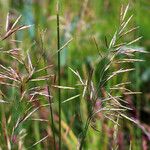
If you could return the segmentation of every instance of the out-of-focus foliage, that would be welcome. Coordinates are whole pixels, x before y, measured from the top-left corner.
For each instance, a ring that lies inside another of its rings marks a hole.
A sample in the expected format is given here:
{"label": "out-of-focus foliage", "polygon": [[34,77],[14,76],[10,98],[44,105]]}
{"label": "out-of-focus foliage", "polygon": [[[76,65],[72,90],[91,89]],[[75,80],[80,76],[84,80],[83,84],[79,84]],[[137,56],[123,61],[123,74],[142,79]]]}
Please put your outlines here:
{"label": "out-of-focus foliage", "polygon": [[[126,5],[130,2],[128,17],[132,14],[134,15],[128,26],[135,26],[139,28],[122,39],[127,42],[142,35],[142,39],[132,45],[133,49],[139,49],[150,52],[150,23],[149,19],[150,13],[150,4],[149,0],[122,0],[60,0],[60,24],[61,44],[62,46],[71,39],[73,39],[61,52],[61,84],[70,87],[74,86],[78,83],[78,79],[68,67],[77,70],[83,79],[87,79],[92,68],[96,68],[93,82],[98,84],[100,70],[97,68],[101,68],[108,63],[108,59],[104,57],[99,65],[99,58],[101,54],[103,55],[109,53],[106,43],[110,43],[112,36],[119,26],[120,18],[119,19],[120,9],[122,4]],[[29,53],[32,60],[33,67],[37,65],[37,69],[41,69],[45,63],[41,58],[44,54],[47,64],[48,65],[54,64],[52,68],[48,70],[48,74],[53,74],[51,84],[55,84],[55,76],[57,73],[57,38],[56,15],[56,0],[0,0],[0,33],[2,38],[6,32],[5,30],[7,13],[10,12],[10,26],[20,14],[22,18],[18,25],[32,25],[28,30],[18,31],[9,38],[9,42],[5,41],[0,41],[0,64],[12,65],[18,69],[17,71],[23,71],[21,75],[28,74],[21,64],[17,66],[14,60],[10,57],[5,55],[2,51],[17,47],[21,49],[22,55],[29,65],[30,60],[27,54]],[[111,86],[119,82],[123,82],[129,79],[133,82],[127,87],[134,91],[142,91],[141,95],[125,95],[124,98],[133,110],[128,112],[128,116],[134,119],[139,123],[135,124],[124,119],[120,121],[117,144],[120,150],[129,149],[130,144],[133,150],[149,150],[150,132],[150,56],[148,52],[144,54],[136,54],[137,59],[146,60],[142,62],[136,62],[127,66],[135,68],[135,72],[113,79],[110,83],[105,86],[108,91]],[[26,136],[22,143],[17,144],[17,137],[9,135],[10,143],[6,142],[7,137],[3,137],[2,132],[0,132],[0,148],[6,149],[5,145],[13,145],[12,148],[18,148],[23,149],[28,148],[33,145],[32,149],[43,150],[53,145],[53,140],[52,136],[45,139],[41,142],[35,143],[47,135],[52,135],[51,126],[48,121],[49,117],[48,109],[40,108],[38,113],[34,113],[32,118],[19,127],[17,131],[15,131],[16,135],[19,133],[21,137]],[[80,137],[83,130],[89,109],[85,100],[81,96],[62,104],[62,129],[63,149],[76,149]],[[0,103],[0,131],[6,132],[5,129],[10,133],[18,118],[25,114],[27,108],[40,105],[36,103],[30,105],[25,101],[23,107],[19,101],[19,92],[14,87],[8,88],[4,85],[0,85],[0,99],[6,98],[11,104]],[[112,140],[115,126],[112,121],[105,121],[102,116],[101,121],[95,122],[98,127],[99,131],[95,131],[94,127],[88,129],[85,147],[86,150],[103,150],[110,149],[112,144],[109,140]],[[62,90],[62,101],[79,94],[83,89],[77,88],[74,90]],[[54,114],[54,121],[57,129],[58,118],[57,111],[57,99],[56,88],[52,87],[52,94],[54,94],[53,102]],[[44,86],[47,84],[42,82],[37,84],[33,82],[28,84],[26,88],[29,89],[35,86]],[[47,104],[47,99],[40,96],[41,101],[38,102],[42,105]],[[46,73],[43,70],[33,77],[43,77]],[[35,120],[40,117],[43,121]],[[8,93],[6,97],[1,93]],[[119,68],[115,64],[114,69]],[[109,69],[109,73],[115,71]],[[104,76],[108,77],[108,71]],[[16,38],[18,42],[12,41]],[[0,76],[0,82],[3,82],[1,78]]]}

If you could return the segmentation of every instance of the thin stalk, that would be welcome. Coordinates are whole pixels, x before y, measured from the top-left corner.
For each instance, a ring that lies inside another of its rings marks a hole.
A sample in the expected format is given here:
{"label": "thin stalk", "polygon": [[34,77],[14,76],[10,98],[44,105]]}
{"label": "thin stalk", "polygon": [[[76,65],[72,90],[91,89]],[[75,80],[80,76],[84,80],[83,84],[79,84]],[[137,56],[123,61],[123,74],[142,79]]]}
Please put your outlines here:
{"label": "thin stalk", "polygon": [[51,96],[50,89],[49,85],[46,87],[48,88],[48,92],[49,98],[48,98],[50,106],[49,104],[49,107],[51,116],[51,120],[52,130],[54,143],[54,150],[56,150],[56,146],[55,133],[54,121],[53,116],[53,110],[51,104],[51,99],[50,94]]}
{"label": "thin stalk", "polygon": [[[54,144],[53,147],[54,145],[54,150],[56,150],[56,146],[55,133],[55,128],[54,124],[53,111],[52,104],[52,100],[50,96],[51,96],[50,85],[49,81],[47,81],[47,91],[49,96],[48,99],[49,104],[49,108],[51,119],[51,124],[53,137],[54,142],[53,140]],[[46,63],[44,58],[44,60],[45,65]],[[47,72],[46,69],[45,72]]]}
{"label": "thin stalk", "polygon": [[[60,29],[59,14],[59,0],[58,0],[57,9],[57,43],[58,57],[58,86],[62,85],[61,84],[61,80],[60,75],[61,77],[60,72],[60,50],[59,52],[60,46]],[[59,110],[59,150],[61,150],[61,91],[59,87],[58,90],[58,96]]]}
{"label": "thin stalk", "polygon": [[[49,97],[48,96],[49,108],[50,113],[51,119],[50,117],[51,121],[51,124],[53,137],[54,142],[53,140],[54,144],[53,142],[54,146],[53,144],[54,147],[54,150],[56,150],[56,146],[55,133],[55,128],[54,124],[53,111],[52,104],[52,100],[50,96],[51,96],[50,85],[50,83],[47,79],[47,90]],[[44,54],[44,59],[45,57],[44,62],[45,65],[46,63],[46,58]],[[48,74],[47,70],[44,71]]]}
{"label": "thin stalk", "polygon": [[87,133],[90,122],[91,117],[90,119],[89,116],[86,122],[85,126],[83,130],[83,134],[81,140],[79,148],[79,150],[82,150],[84,143]]}
{"label": "thin stalk", "polygon": [[[50,117],[51,121],[52,132],[53,136],[54,143],[53,147],[54,145],[54,150],[56,150],[56,142],[55,138],[56,140],[55,135],[55,128],[54,124],[53,111],[52,104],[52,100],[50,96],[51,96],[50,85],[50,81],[48,80],[46,80],[47,84],[47,90],[49,97],[48,96],[49,107],[50,115],[51,119]],[[41,38],[41,47],[43,55],[42,55],[44,62],[45,67],[47,64],[47,60],[44,49],[42,36]],[[45,73],[48,74],[48,72],[45,68]]]}

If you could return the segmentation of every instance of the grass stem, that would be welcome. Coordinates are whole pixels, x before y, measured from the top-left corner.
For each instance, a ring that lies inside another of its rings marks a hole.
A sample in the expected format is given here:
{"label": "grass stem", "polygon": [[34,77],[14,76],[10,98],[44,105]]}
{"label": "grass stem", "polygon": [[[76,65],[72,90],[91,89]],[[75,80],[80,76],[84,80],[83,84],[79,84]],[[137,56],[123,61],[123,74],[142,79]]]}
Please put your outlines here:
{"label": "grass stem", "polygon": [[50,90],[49,84],[47,87],[48,89],[49,100],[48,98],[49,102],[50,105],[49,106],[51,117],[51,122],[52,130],[53,138],[54,146],[54,150],[56,150],[56,146],[55,133],[55,129],[53,115],[53,110],[51,104],[52,104],[50,96],[51,95]]}
{"label": "grass stem", "polygon": [[87,119],[84,129],[83,130],[83,131],[80,144],[79,149],[80,150],[82,150],[84,143],[87,133],[90,122],[90,118]]}
{"label": "grass stem", "polygon": [[[59,14],[59,0],[58,0],[57,7],[57,43],[58,57],[58,86],[62,85],[61,84],[61,80],[60,75],[61,77],[60,72],[60,50],[59,52],[60,46],[60,29]],[[59,87],[58,90],[58,96],[59,110],[59,150],[61,150],[61,91]]]}
{"label": "grass stem", "polygon": [[[52,100],[50,96],[51,96],[50,85],[50,80],[47,80],[47,90],[49,97],[48,98],[49,106],[50,116],[52,131],[53,136],[53,140],[54,144],[53,142],[54,150],[56,150],[56,142],[55,138],[56,140],[55,135],[55,128],[53,115]],[[44,50],[43,38],[41,36],[41,47],[43,55],[42,55],[44,63],[44,66],[47,66],[47,61],[46,54]],[[46,68],[45,70],[45,74],[48,74],[48,72]]]}

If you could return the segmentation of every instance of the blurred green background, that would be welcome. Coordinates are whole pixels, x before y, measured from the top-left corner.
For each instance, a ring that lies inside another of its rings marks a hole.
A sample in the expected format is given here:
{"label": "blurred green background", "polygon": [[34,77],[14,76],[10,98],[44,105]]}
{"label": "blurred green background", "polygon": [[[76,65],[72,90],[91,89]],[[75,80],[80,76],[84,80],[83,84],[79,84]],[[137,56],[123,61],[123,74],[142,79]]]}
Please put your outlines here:
{"label": "blurred green background", "polygon": [[[77,79],[68,68],[69,67],[79,71],[82,77],[86,77],[89,72],[89,68],[97,65],[98,52],[92,37],[96,39],[99,49],[102,54],[107,52],[107,48],[105,42],[106,36],[108,41],[110,41],[119,24],[119,16],[121,5],[130,3],[129,14],[127,15],[134,14],[133,18],[129,26],[139,26],[139,28],[128,36],[123,39],[128,42],[129,40],[142,35],[142,39],[134,44],[135,47],[143,48],[150,53],[150,0],[79,0],[61,0],[60,3],[61,45],[65,44],[69,39],[74,38],[61,52],[61,63],[62,85],[72,86],[76,84]],[[33,64],[36,64],[36,58],[41,55],[40,42],[40,36],[43,35],[43,47],[46,52],[46,56],[49,64],[54,64],[54,69],[57,65],[57,58],[56,54],[57,46],[56,17],[56,0],[0,0],[0,31],[1,37],[5,32],[6,15],[9,11],[12,16],[12,21],[21,14],[22,18],[20,24],[29,25],[34,25],[27,31],[19,31],[16,36],[17,40],[22,40],[23,42],[17,45],[21,47],[24,51],[30,50]],[[147,133],[150,134],[150,55],[148,54],[137,54],[137,57],[146,61],[142,62],[137,62],[132,65],[137,69],[128,76],[123,77],[126,78],[131,78],[132,83],[130,88],[136,91],[141,91],[142,95],[132,96],[127,96],[126,99],[128,99],[133,110],[129,115],[137,119],[146,130]],[[63,119],[67,126],[71,126],[71,130],[63,132],[64,136],[64,149],[76,149],[77,140],[82,130],[87,110],[85,104],[82,104],[77,97],[77,99],[63,105]],[[119,150],[124,150],[129,149],[130,141],[132,141],[132,150],[140,150],[145,148],[149,149],[149,139],[142,129],[127,120],[123,120],[121,129],[119,132]],[[96,150],[98,149],[103,150],[112,148],[109,140],[111,137],[111,129],[114,126],[108,122],[106,127],[101,126],[101,131],[100,133],[90,129],[89,130],[86,142],[87,144],[85,149],[90,150]],[[28,147],[40,139],[47,125],[40,126],[40,123],[33,123],[30,122],[24,126],[27,133],[27,137],[24,142],[24,147]],[[74,95],[79,93],[79,89],[74,91],[64,91],[62,94],[62,99],[64,100]],[[46,143],[38,144],[32,149],[48,149],[48,139]],[[10,45],[5,42],[1,42],[0,46],[9,49]],[[0,57],[0,62],[8,63],[9,60],[5,59],[2,54]],[[7,92],[10,98],[16,93],[12,90]],[[69,132],[69,137],[65,138],[65,132]],[[0,145],[4,150],[3,144],[1,139]],[[10,114],[10,112],[6,110],[6,114]],[[39,65],[43,66],[42,61]],[[53,73],[57,73],[55,69]],[[55,107],[57,107],[57,103],[56,101]],[[64,125],[64,130],[67,130]]]}

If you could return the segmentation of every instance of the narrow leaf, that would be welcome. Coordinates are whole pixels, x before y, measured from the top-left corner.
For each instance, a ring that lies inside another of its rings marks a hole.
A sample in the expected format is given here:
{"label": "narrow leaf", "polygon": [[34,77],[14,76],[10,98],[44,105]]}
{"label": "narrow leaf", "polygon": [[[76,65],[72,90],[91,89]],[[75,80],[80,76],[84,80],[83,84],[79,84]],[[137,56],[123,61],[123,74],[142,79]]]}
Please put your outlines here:
{"label": "narrow leaf", "polygon": [[65,103],[70,101],[80,96],[80,94],[76,95],[63,101],[62,103]]}

